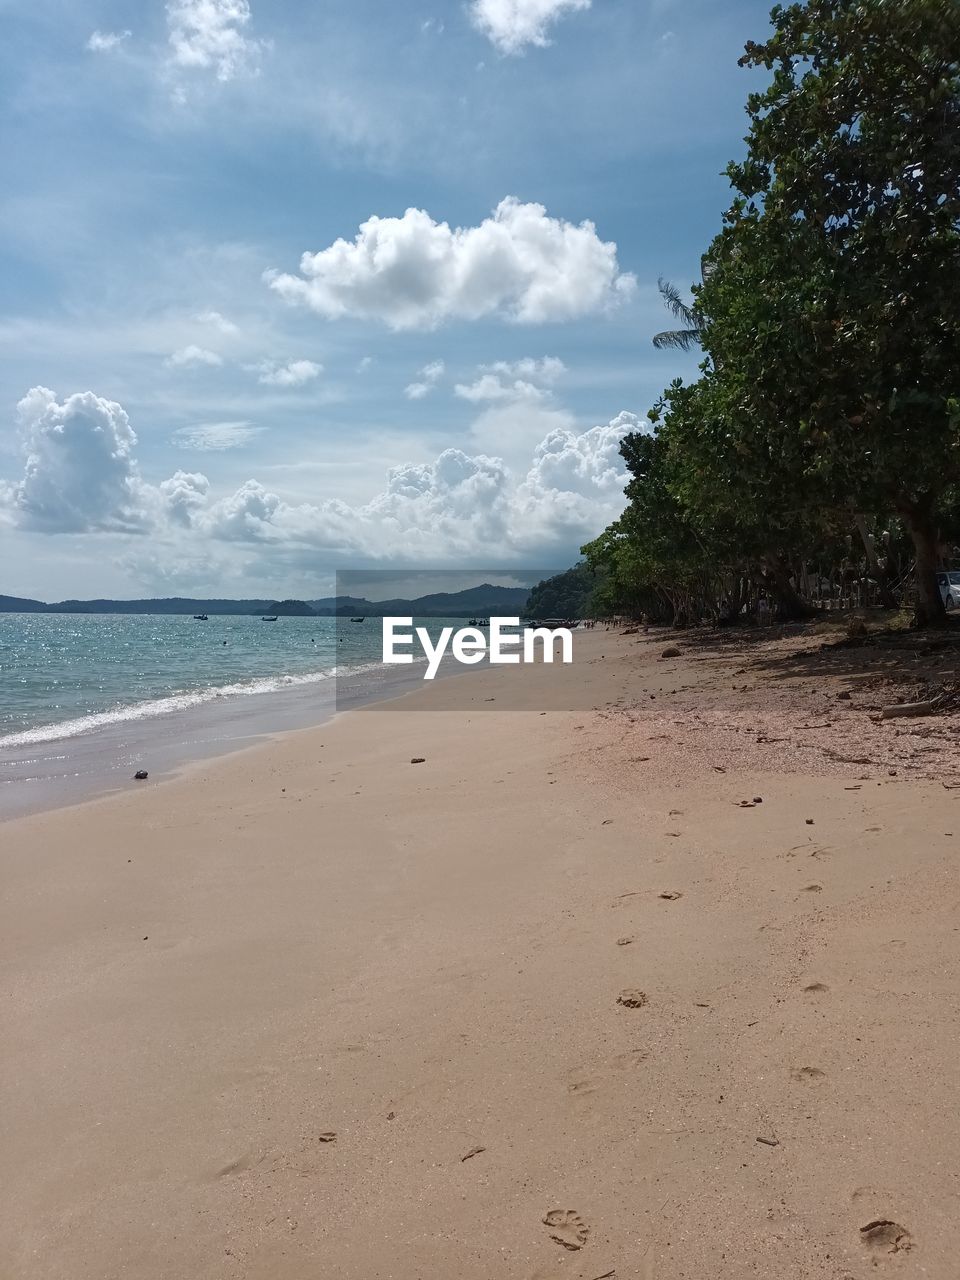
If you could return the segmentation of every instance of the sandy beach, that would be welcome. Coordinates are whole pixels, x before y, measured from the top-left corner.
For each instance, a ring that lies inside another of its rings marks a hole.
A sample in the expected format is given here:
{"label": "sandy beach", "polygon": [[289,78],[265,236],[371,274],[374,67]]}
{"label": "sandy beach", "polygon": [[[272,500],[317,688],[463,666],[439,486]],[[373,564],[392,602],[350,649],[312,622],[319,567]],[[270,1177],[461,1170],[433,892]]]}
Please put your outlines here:
{"label": "sandy beach", "polygon": [[[960,932],[958,720],[874,722],[888,666],[867,671],[859,650],[818,659],[816,638],[709,647],[659,634],[595,632],[583,637],[582,710],[540,712],[554,670],[523,671],[530,710],[508,710],[511,672],[485,670],[139,785],[119,795],[0,825],[4,881],[0,921],[3,985],[0,1277],[23,1280],[741,1280],[748,1276],[858,1280],[875,1275],[956,1278],[960,1183]],[[934,650],[915,659],[934,670],[943,657]]]}

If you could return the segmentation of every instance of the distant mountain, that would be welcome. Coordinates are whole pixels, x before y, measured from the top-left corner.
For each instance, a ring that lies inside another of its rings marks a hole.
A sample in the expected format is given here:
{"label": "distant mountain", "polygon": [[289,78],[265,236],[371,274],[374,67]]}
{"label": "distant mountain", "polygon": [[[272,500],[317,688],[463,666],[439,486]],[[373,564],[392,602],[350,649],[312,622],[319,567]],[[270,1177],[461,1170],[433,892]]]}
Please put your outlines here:
{"label": "distant mountain", "polygon": [[373,602],[361,597],[343,596],[327,597],[307,602],[298,600],[169,598],[125,600],[100,599],[90,600],[69,600],[49,603],[0,594],[0,612],[47,613],[192,615],[202,613],[213,615],[348,616],[380,617],[393,615],[431,617],[465,617],[495,614],[514,616],[523,614],[530,591],[526,588],[506,587],[483,584],[460,592],[431,594],[412,599],[401,598]]}
{"label": "distant mountain", "polygon": [[[275,613],[281,608],[277,601],[250,599],[242,600],[175,598],[125,600],[104,599],[82,600],[68,600],[51,603],[0,595],[0,612],[29,612],[34,613],[191,615],[198,613],[240,615]],[[302,602],[285,601],[284,605],[296,605],[301,610],[312,613],[310,607]]]}
{"label": "distant mountain", "polygon": [[395,598],[378,602],[356,597],[334,597],[310,602],[318,614],[329,616],[349,615],[371,617],[395,616],[446,617],[466,617],[495,614],[515,616],[523,613],[530,589],[484,584],[453,593],[434,593],[415,598]]}

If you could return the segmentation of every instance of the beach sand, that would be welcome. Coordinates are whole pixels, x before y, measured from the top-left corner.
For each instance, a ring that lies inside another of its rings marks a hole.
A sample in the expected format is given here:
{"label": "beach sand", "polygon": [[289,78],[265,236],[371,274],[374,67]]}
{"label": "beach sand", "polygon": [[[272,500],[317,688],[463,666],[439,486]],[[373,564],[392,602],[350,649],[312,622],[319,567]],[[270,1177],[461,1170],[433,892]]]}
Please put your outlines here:
{"label": "beach sand", "polygon": [[0,825],[4,887],[0,912],[3,988],[0,1274],[4,1280],[715,1280],[960,1276],[960,893],[956,726],[870,721],[876,679],[861,679],[853,658],[823,672],[790,641],[756,655],[684,646],[680,658],[659,657],[670,637],[593,632],[582,642],[582,710],[538,712],[555,670],[522,671],[531,710],[507,711],[513,674],[488,670],[441,682],[391,705],[359,711],[112,797]]}

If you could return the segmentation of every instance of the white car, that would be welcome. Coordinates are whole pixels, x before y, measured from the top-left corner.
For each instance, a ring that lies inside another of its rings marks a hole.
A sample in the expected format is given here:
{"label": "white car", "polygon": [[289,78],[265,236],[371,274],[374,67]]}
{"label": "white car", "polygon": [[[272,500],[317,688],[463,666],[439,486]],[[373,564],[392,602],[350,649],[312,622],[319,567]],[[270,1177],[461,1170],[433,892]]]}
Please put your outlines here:
{"label": "white car", "polygon": [[960,571],[937,572],[937,581],[946,610],[950,611],[960,608]]}

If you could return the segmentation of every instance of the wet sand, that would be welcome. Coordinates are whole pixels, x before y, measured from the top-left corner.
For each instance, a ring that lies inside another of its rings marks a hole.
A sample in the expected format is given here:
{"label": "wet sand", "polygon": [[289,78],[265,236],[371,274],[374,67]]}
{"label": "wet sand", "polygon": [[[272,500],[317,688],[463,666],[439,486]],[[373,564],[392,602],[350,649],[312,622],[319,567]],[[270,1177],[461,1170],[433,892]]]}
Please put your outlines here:
{"label": "wet sand", "polygon": [[25,1280],[254,1278],[258,1280],[584,1280],[910,1276],[955,1278],[960,1187],[960,923],[960,801],[953,721],[914,727],[870,721],[871,686],[852,669],[810,670],[799,656],[697,650],[662,660],[666,637],[587,635],[580,668],[581,710],[553,711],[557,670],[481,671],[129,790],[118,796],[1,825],[3,987],[0,1275]]}

